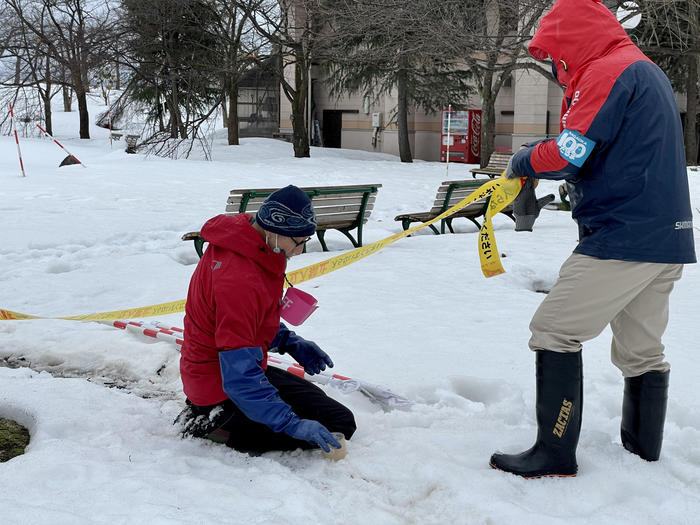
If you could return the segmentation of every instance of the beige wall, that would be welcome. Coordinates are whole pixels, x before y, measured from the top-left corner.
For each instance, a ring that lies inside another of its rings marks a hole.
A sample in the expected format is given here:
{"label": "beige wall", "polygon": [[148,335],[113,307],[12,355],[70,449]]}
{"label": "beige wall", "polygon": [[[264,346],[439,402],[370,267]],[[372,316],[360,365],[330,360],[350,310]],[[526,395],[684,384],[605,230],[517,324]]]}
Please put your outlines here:
{"label": "beige wall", "polygon": [[[537,73],[523,70],[514,72],[511,86],[502,88],[496,101],[495,146],[497,150],[516,150],[522,143],[548,136],[556,136],[559,132],[559,115],[563,91],[560,87]],[[367,103],[358,95],[331,97],[324,87],[319,71],[314,71],[314,116],[323,129],[323,110],[344,110],[342,118],[341,147],[398,155],[398,138],[395,124],[388,121],[397,103],[396,97],[393,93]],[[408,125],[413,158],[434,161],[439,160],[441,114],[429,115],[418,109],[408,115]],[[280,98],[280,133],[291,133],[291,107],[283,93]],[[382,126],[376,134],[376,140],[373,145],[372,115],[376,112],[382,113]],[[478,108],[481,104],[475,96],[470,107]],[[547,111],[549,111],[549,126],[547,130]]]}
{"label": "beige wall", "polygon": [[512,142],[512,150],[517,151],[521,144],[544,137],[547,133],[548,87],[549,82],[540,74],[526,70],[519,70],[514,73],[514,120]]}

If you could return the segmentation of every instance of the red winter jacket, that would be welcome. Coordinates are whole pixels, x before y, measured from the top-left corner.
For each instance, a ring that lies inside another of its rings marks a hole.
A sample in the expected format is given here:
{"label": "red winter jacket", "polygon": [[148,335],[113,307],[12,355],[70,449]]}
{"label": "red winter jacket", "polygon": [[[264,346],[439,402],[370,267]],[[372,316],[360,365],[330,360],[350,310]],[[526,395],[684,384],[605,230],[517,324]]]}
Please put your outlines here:
{"label": "red winter jacket", "polygon": [[191,279],[186,304],[185,335],[181,353],[180,369],[184,392],[189,400],[199,406],[216,404],[228,398],[223,390],[218,351],[261,346],[264,357],[262,367],[267,367],[267,348],[279,329],[279,304],[282,296],[286,261],[283,253],[274,254],[250,223],[251,216],[245,213],[233,216],[219,215],[209,220],[202,228],[201,235],[209,244]]}

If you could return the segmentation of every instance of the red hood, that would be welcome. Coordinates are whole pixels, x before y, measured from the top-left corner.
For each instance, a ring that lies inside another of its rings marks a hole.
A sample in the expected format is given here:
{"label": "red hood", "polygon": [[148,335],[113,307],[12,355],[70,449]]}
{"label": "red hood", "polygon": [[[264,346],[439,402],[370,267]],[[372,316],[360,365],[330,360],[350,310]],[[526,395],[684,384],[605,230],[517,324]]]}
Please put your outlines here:
{"label": "red hood", "polygon": [[[614,15],[598,0],[557,0],[554,5],[541,20],[538,28],[529,45],[528,51],[535,59],[544,60],[550,57],[556,62],[559,83],[566,86],[586,64],[609,53],[613,49],[628,45],[634,45]],[[566,72],[560,59],[566,63]]]}
{"label": "red hood", "polygon": [[219,215],[212,218],[205,223],[201,230],[201,235],[204,240],[212,244],[239,254],[246,258],[254,261],[264,269],[278,276],[284,274],[286,267],[286,260],[283,253],[276,254],[271,251],[258,231],[254,229],[250,223],[252,216],[248,214],[243,213],[235,215]]}

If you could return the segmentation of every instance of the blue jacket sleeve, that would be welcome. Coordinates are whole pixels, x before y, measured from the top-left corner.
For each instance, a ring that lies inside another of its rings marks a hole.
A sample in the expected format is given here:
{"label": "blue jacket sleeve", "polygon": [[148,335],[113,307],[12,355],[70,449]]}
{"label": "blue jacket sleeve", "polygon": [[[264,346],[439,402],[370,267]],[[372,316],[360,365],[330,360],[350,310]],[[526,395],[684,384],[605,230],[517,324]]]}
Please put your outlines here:
{"label": "blue jacket sleeve", "polygon": [[299,419],[288,404],[281,399],[277,390],[268,380],[261,366],[263,356],[261,347],[250,347],[218,352],[224,391],[242,412],[252,420],[266,425],[276,432],[281,432],[298,423]]}

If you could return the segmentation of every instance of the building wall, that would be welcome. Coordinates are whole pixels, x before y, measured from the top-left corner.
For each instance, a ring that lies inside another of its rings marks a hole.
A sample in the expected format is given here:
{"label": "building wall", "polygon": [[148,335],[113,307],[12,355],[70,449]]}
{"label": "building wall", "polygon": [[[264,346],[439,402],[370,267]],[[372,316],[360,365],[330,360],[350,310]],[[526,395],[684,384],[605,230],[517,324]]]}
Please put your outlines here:
{"label": "building wall", "polygon": [[[495,147],[497,151],[515,151],[525,142],[558,135],[560,110],[563,93],[559,86],[537,73],[519,69],[513,73],[512,81],[501,89],[496,101]],[[342,128],[339,145],[344,148],[386,153],[399,155],[397,125],[390,120],[397,103],[396,93],[387,94],[374,101],[365,100],[359,95],[345,95],[338,98],[330,96],[319,71],[313,71],[313,100],[309,130],[313,144],[313,120],[317,120],[322,133],[324,128],[324,110],[342,111]],[[409,139],[413,158],[432,161],[439,161],[441,114],[428,114],[418,109],[408,114]],[[291,135],[291,106],[285,96],[280,96],[280,135]],[[381,127],[375,130],[372,124],[372,113],[381,113]],[[477,97],[473,97],[471,108],[481,108]]]}
{"label": "building wall", "polygon": [[[558,134],[558,122],[562,93],[558,85],[550,82],[539,74],[525,71],[515,71],[510,83],[501,89],[496,101],[495,147],[497,151],[515,151],[524,142]],[[397,103],[395,92],[373,101],[365,100],[359,95],[345,95],[338,98],[330,96],[319,71],[314,71],[312,114],[310,132],[313,141],[313,120],[318,120],[319,129],[324,130],[324,110],[342,111],[342,128],[340,143],[342,148],[365,150],[399,155],[397,125],[390,120]],[[428,114],[418,109],[408,114],[409,139],[413,158],[432,161],[439,161],[441,114]],[[282,134],[291,133],[290,106],[285,97],[281,95],[280,108],[280,130]],[[381,113],[381,127],[375,130],[372,124],[372,113]],[[480,108],[478,96],[469,107]]]}

